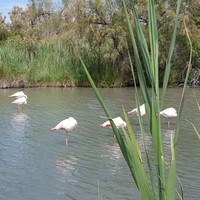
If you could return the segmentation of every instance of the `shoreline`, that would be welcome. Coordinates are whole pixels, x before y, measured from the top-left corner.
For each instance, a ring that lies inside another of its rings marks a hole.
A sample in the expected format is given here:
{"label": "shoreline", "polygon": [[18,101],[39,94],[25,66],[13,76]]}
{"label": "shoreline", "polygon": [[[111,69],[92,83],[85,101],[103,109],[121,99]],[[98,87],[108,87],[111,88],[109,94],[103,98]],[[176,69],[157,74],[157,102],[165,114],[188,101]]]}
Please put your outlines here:
{"label": "shoreline", "polygon": [[[80,85],[76,85],[74,82],[70,81],[64,83],[60,82],[54,83],[36,83],[28,82],[21,80],[17,80],[9,81],[5,79],[0,79],[0,89],[18,88],[29,88],[46,87],[60,87],[64,88],[71,87],[91,87],[89,83],[90,82],[84,82]],[[109,85],[105,87],[105,85],[98,85],[97,88],[118,88],[129,87],[133,87],[135,86],[127,85],[119,85],[121,86],[115,85]],[[176,83],[178,84],[169,85],[168,88],[181,88],[185,85],[184,84],[180,84]],[[200,85],[187,85],[188,88],[200,88]]]}
{"label": "shoreline", "polygon": [[9,79],[9,81],[5,79],[1,80],[0,81],[0,89],[18,88],[28,88],[45,87],[76,87],[74,83],[73,82],[61,83],[37,83],[29,82],[21,80],[16,80],[10,81]]}

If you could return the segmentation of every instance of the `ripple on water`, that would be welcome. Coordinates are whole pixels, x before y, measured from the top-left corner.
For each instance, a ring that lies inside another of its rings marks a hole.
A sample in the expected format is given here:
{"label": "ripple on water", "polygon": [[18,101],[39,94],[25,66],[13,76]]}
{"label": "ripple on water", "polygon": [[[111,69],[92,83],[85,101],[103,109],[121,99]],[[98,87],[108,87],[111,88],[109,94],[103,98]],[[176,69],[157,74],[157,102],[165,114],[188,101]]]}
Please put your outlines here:
{"label": "ripple on water", "polygon": [[[68,199],[95,199],[98,195],[98,184],[103,199],[139,199],[139,195],[128,168],[124,160],[118,145],[111,129],[100,127],[100,123],[106,121],[98,116],[106,116],[91,89],[87,88],[37,88],[33,89],[25,89],[28,96],[28,103],[24,108],[22,113],[17,113],[17,107],[11,104],[7,99],[8,94],[14,93],[15,89],[1,91],[0,124],[1,129],[0,136],[0,169],[1,173],[0,182],[0,199],[8,200],[13,199],[43,200],[44,199],[52,200],[57,199],[61,200]],[[178,149],[177,166],[177,172],[184,185],[186,200],[198,199],[199,193],[199,150],[199,144],[191,126],[184,121],[182,127]],[[133,91],[125,88],[123,89],[100,89],[100,90],[113,117],[122,116],[122,104],[126,110],[134,108]],[[76,130],[69,133],[69,143],[67,147],[65,144],[65,131],[50,131],[59,121],[72,116],[79,122]],[[164,152],[167,157],[167,161],[170,161],[170,135],[174,133],[175,125],[172,121],[172,126],[169,130],[167,127],[167,121],[164,117],[162,121],[162,125]],[[196,124],[199,116],[195,109],[193,100],[191,95],[186,101],[186,112],[185,116]],[[144,152],[142,138],[139,129],[138,121],[136,116],[129,116],[143,154]],[[172,93],[167,96],[167,103],[166,107],[178,107],[177,98],[181,95],[175,89]],[[151,152],[152,148],[151,138],[148,132],[144,132],[148,150]],[[145,131],[149,127],[145,123]]]}

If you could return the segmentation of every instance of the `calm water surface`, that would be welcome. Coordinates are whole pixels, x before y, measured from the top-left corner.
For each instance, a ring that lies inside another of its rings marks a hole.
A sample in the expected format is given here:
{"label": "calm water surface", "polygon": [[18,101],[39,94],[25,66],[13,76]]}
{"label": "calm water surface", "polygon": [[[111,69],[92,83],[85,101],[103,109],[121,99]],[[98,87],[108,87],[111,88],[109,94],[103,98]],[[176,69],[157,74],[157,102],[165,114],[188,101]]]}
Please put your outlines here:
{"label": "calm water surface", "polygon": [[[20,90],[12,89],[0,90],[0,174],[0,199],[3,200],[64,200],[68,199],[87,200],[97,199],[99,186],[102,198],[108,200],[139,200],[140,196],[133,181],[128,168],[122,156],[111,129],[99,127],[106,120],[98,117],[104,113],[90,88],[37,88],[23,90],[28,96],[28,104],[24,106],[23,111],[19,113],[16,105],[11,104],[12,99],[7,98],[7,96]],[[190,124],[185,121],[185,118],[191,121],[200,129],[200,114],[197,109],[193,92],[194,92],[200,101],[200,90],[195,90],[189,89],[186,96],[184,115],[182,122],[180,140],[178,148],[177,167],[177,173],[183,185],[186,200],[199,200],[200,194],[200,144]],[[102,95],[113,117],[122,116],[122,104],[127,112],[135,107],[134,96],[134,90],[131,88],[122,88],[120,89],[100,89]],[[78,122],[76,130],[70,133],[68,138],[69,142],[68,146],[65,145],[65,133],[61,131],[50,132],[50,128],[69,116],[73,116]],[[166,161],[169,162],[170,158],[170,135],[175,133],[175,120],[173,120],[170,129],[167,128],[167,119],[162,119],[162,125],[164,144],[164,151],[166,155]],[[178,109],[179,100],[181,93],[181,89],[169,89],[165,101],[165,107],[174,107]],[[135,116],[129,116],[138,140],[142,147],[141,139],[137,117]],[[147,133],[146,139],[148,144],[148,148],[151,149],[151,143]]]}

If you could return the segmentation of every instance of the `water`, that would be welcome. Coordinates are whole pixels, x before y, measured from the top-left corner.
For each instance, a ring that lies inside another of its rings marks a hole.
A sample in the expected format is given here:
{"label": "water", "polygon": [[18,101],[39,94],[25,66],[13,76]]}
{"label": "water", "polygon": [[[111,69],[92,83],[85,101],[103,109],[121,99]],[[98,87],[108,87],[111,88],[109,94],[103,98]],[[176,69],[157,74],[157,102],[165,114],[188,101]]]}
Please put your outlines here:
{"label": "water", "polygon": [[[0,90],[0,170],[1,174],[0,179],[0,200],[42,200],[46,199],[51,200],[64,200],[68,199],[89,200],[97,199],[98,195],[98,186],[103,200],[122,200],[141,199],[133,180],[114,137],[111,129],[99,127],[106,120],[98,116],[105,116],[104,112],[90,88],[36,88],[34,89],[23,89],[28,96],[28,104],[23,107],[23,112],[19,113],[17,108],[7,96],[19,90],[15,89]],[[195,200],[199,199],[200,193],[199,187],[200,183],[200,173],[199,169],[200,165],[200,144],[190,124],[183,120],[186,118],[195,124],[199,130],[200,128],[199,121],[200,117],[192,90],[187,91],[184,114],[181,130],[180,141],[178,146],[177,169],[177,173],[183,185],[186,200]],[[133,88],[122,88],[120,89],[100,89],[102,95],[113,117],[122,116],[122,104],[127,112],[135,106]],[[70,116],[72,116],[78,121],[78,125],[75,131],[71,132],[68,137],[69,141],[68,147],[65,144],[65,133],[62,131],[50,131],[50,129],[62,120]],[[162,124],[164,143],[164,152],[166,155],[166,161],[170,162],[170,134],[174,134],[175,122],[173,118],[170,129],[167,126],[167,120],[163,119]],[[165,101],[165,107],[173,106],[177,109],[180,96],[181,96],[181,88],[176,89],[169,89]],[[141,147],[142,147],[141,139],[137,117],[130,115],[130,119]],[[150,137],[146,136],[147,148],[151,149],[151,145]],[[200,98],[200,90],[194,90],[199,100]]]}

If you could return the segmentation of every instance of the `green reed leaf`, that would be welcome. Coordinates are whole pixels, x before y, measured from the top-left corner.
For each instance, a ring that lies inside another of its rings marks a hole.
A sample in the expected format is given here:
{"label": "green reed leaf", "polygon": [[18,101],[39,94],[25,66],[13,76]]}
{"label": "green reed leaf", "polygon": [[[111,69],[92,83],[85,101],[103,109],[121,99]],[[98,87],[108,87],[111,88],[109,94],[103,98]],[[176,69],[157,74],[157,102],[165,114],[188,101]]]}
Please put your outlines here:
{"label": "green reed leaf", "polygon": [[[170,63],[173,52],[175,42],[177,26],[181,0],[178,0],[177,5],[176,17],[173,35],[169,52],[164,79],[162,95],[161,100],[159,95],[158,60],[158,36],[157,29],[158,31],[156,16],[154,1],[152,0],[148,0],[148,16],[149,38],[150,50],[148,50],[147,43],[143,33],[139,22],[137,13],[134,6],[132,8],[132,13],[136,27],[134,31],[130,21],[130,20],[125,1],[123,0],[123,5],[131,40],[132,45],[134,52],[134,58],[143,99],[145,105],[149,129],[152,137],[154,154],[155,154],[155,160],[157,184],[155,184],[154,176],[146,146],[145,139],[144,125],[139,108],[140,106],[139,96],[135,81],[135,77],[131,57],[129,56],[135,87],[135,94],[136,104],[138,111],[138,118],[141,130],[148,166],[149,174],[145,172],[143,163],[141,159],[141,153],[133,131],[130,125],[130,122],[123,108],[123,110],[125,119],[127,124],[128,132],[123,128],[123,137],[115,125],[100,95],[81,58],[80,59],[95,93],[103,108],[110,122],[123,155],[127,163],[143,200],[156,199],[165,200],[170,198],[174,199],[175,183],[175,173],[176,169],[175,160],[175,150],[176,142],[171,141],[171,145],[172,159],[168,178],[168,182],[166,185],[165,174],[165,168],[163,150],[161,126],[159,113],[164,101],[170,70]],[[180,118],[183,107],[184,95],[183,96],[180,105],[177,124],[177,133],[179,132]],[[138,47],[136,41],[135,36],[137,36],[141,49],[141,53],[143,58],[144,68],[140,59]],[[152,87],[151,96],[147,88],[146,77],[147,75]],[[150,183],[148,179],[150,176]],[[155,189],[157,185],[158,189]],[[176,139],[178,138],[178,133]]]}
{"label": "green reed leaf", "polygon": [[170,72],[171,70],[171,61],[174,49],[176,39],[177,31],[178,24],[179,20],[180,7],[181,7],[182,0],[178,0],[177,3],[176,13],[174,27],[173,33],[170,45],[167,61],[165,69],[163,84],[162,93],[161,104],[161,108],[163,107],[164,99],[166,92],[168,84]]}
{"label": "green reed leaf", "polygon": [[149,199],[150,200],[154,200],[151,190],[148,183],[148,179],[143,166],[141,162],[140,156],[138,156],[138,145],[132,145],[132,143],[128,135],[124,129],[123,130],[125,137],[125,139],[122,137],[119,131],[115,125],[107,109],[103,100],[94,83],[82,59],[80,57],[80,60],[82,64],[87,75],[89,81],[92,87],[97,98],[101,104],[107,116],[110,121],[112,127],[117,140],[123,155],[129,167],[136,184],[138,188],[141,193],[141,196],[143,200]]}
{"label": "green reed leaf", "polygon": [[146,102],[150,102],[150,98],[148,93],[146,81],[143,70],[139,55],[139,54],[136,42],[133,30],[131,25],[129,16],[128,14],[126,5],[124,0],[123,1],[124,12],[126,17],[126,18],[129,31],[131,40],[132,42],[132,44],[134,52],[134,56],[136,64],[136,66],[138,74],[139,81],[142,92],[143,90],[144,100]]}
{"label": "green reed leaf", "polygon": [[171,136],[171,155],[172,155],[170,167],[168,179],[167,192],[167,200],[175,200],[175,191],[176,183],[175,185],[176,181],[176,171],[175,173],[176,167],[175,156],[174,147],[172,135]]}
{"label": "green reed leaf", "polygon": [[[124,132],[125,139],[127,146],[128,159],[127,163],[129,163],[130,169],[132,171],[134,178],[136,184],[140,192],[141,196],[143,200],[148,199],[154,199],[148,180],[146,172],[145,172],[143,164],[142,164],[140,155],[138,153],[138,143],[137,145],[132,142],[132,137],[129,136],[125,129],[123,129],[123,134]],[[128,120],[127,123],[129,123]],[[135,138],[134,140],[136,141]]]}
{"label": "green reed leaf", "polygon": [[123,108],[123,113],[125,118],[125,122],[126,120],[128,130],[130,137],[131,144],[135,147],[137,154],[141,161],[142,161],[140,149],[134,133],[130,124],[129,118],[128,117],[124,109]]}
{"label": "green reed leaf", "polygon": [[[129,59],[132,73],[133,77],[134,84],[135,88],[135,96],[137,108],[139,112],[138,116],[140,127],[142,138],[142,139],[144,146],[145,153],[147,161],[148,167],[150,178],[150,183],[152,190],[152,194],[153,192],[154,199],[157,199],[156,190],[156,186],[154,178],[154,174],[153,173],[152,168],[149,157],[148,152],[146,147],[145,134],[144,129],[143,120],[140,114],[139,104],[140,105],[141,105],[139,101],[139,95],[136,83],[135,76],[133,68],[132,60],[131,59],[129,51],[128,53]],[[129,131],[129,125],[128,127],[129,133],[132,134],[132,130],[131,126]],[[130,120],[126,120],[126,116],[125,115],[125,120],[128,121]]]}
{"label": "green reed leaf", "polygon": [[200,133],[197,129],[193,123],[186,119],[186,121],[190,123],[193,127],[196,133],[199,140],[200,140]]}
{"label": "green reed leaf", "polygon": [[190,46],[190,53],[189,60],[188,64],[187,71],[185,79],[182,93],[181,98],[180,104],[179,107],[177,119],[177,123],[175,137],[175,143],[174,141],[175,148],[175,150],[179,139],[180,126],[180,122],[181,120],[183,108],[184,104],[185,96],[186,87],[188,82],[190,71],[192,67],[191,63],[192,61],[192,56],[193,48],[191,40],[189,35],[188,30],[186,26],[185,19],[183,19],[185,31],[186,31],[186,35]]}

